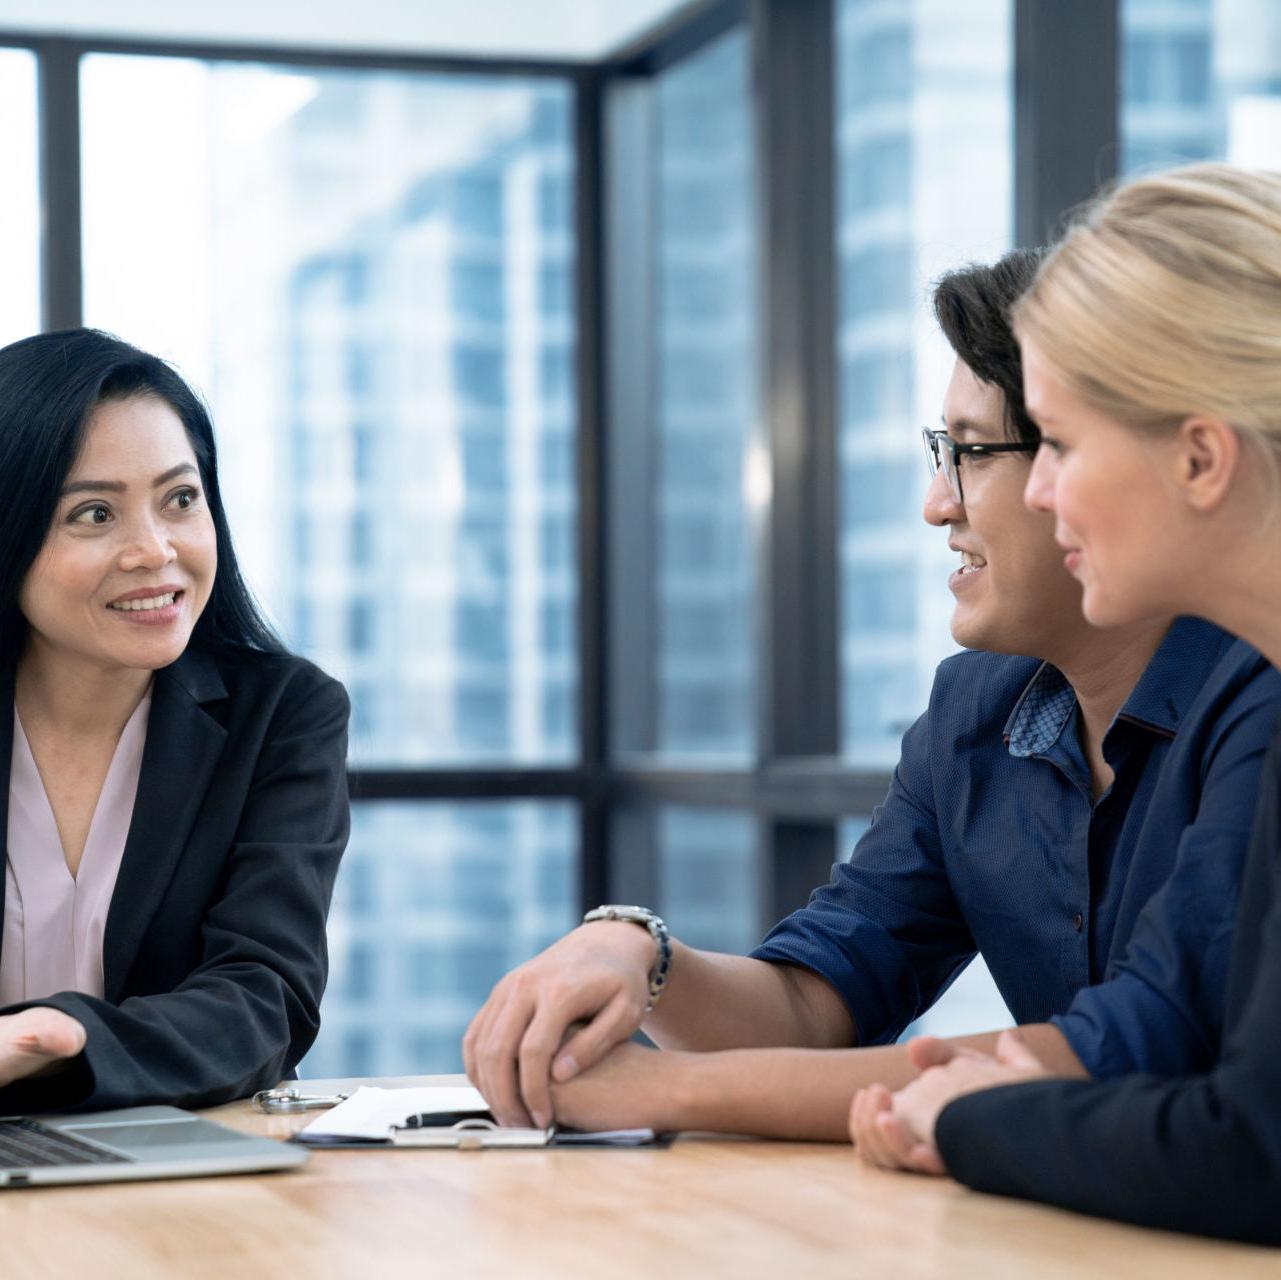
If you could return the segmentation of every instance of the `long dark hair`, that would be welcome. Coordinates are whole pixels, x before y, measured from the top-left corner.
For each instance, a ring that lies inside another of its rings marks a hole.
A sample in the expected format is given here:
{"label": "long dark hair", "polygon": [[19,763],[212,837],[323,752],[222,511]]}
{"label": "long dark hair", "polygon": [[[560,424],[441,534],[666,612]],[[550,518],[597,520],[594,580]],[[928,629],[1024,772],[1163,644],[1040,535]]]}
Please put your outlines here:
{"label": "long dark hair", "polygon": [[218,563],[210,597],[192,633],[191,644],[212,650],[227,649],[282,653],[286,650],[250,593],[238,566],[218,484],[215,443],[209,414],[197,396],[169,364],[105,333],[89,328],[36,335],[0,349],[0,670],[13,669],[25,640],[28,626],[18,606],[19,591],[49,532],[63,485],[80,450],[89,417],[99,403],[152,396],[165,402],[181,420],[196,457],[206,500],[215,528]]}
{"label": "long dark hair", "polygon": [[993,385],[1004,394],[1006,435],[1013,441],[1037,446],[1041,433],[1027,412],[1023,394],[1021,352],[1011,326],[1010,314],[1014,304],[1030,288],[1046,252],[1042,249],[1016,249],[990,265],[971,265],[945,274],[934,287],[933,308],[941,329],[958,358],[983,382]]}

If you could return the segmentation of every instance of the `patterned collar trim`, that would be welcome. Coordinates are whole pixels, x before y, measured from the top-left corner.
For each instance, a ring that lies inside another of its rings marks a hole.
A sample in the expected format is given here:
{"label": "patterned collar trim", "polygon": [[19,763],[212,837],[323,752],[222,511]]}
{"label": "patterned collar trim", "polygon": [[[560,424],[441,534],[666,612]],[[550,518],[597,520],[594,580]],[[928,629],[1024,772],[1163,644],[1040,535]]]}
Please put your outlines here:
{"label": "patterned collar trim", "polygon": [[1005,726],[1004,736],[1010,755],[1021,758],[1044,754],[1055,743],[1071,716],[1076,705],[1075,691],[1058,669],[1045,661],[1025,689]]}

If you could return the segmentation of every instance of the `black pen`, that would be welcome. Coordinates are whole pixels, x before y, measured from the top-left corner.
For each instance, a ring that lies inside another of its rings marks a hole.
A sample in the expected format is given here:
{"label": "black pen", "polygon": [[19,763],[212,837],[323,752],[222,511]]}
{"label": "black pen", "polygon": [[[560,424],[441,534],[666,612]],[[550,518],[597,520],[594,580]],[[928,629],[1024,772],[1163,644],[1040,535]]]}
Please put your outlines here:
{"label": "black pen", "polygon": [[478,1120],[496,1123],[492,1114],[489,1110],[476,1109],[476,1110],[442,1111],[427,1112],[409,1116],[400,1127],[408,1129],[435,1127],[448,1127],[461,1122],[471,1120]]}

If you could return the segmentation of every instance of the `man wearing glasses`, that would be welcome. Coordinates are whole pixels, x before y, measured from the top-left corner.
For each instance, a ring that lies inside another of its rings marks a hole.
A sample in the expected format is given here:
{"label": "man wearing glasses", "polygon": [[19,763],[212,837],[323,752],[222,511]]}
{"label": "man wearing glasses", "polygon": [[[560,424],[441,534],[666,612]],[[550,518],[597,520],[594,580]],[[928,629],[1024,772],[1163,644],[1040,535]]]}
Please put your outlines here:
{"label": "man wearing glasses", "polygon": [[[652,910],[611,905],[497,984],[464,1038],[465,1067],[502,1122],[747,1132],[778,1137],[846,1140],[850,1097],[864,1084],[898,1087],[916,1074],[899,1038],[980,951],[1032,1049],[1055,1074],[1104,1077],[1148,1069],[1170,1075],[1208,1067],[1221,1029],[1229,944],[1259,767],[1281,705],[1281,678],[1257,653],[1201,620],[1161,619],[1107,631],[1089,627],[1080,614],[1080,588],[1065,570],[1049,516],[1026,508],[1021,495],[1040,436],[1023,405],[1019,352],[1005,317],[1036,271],[1038,254],[1017,251],[995,265],[953,272],[937,285],[933,309],[958,358],[943,404],[943,427],[923,433],[933,476],[923,510],[961,560],[948,582],[955,599],[951,633],[966,650],[939,665],[928,709],[905,736],[890,790],[850,859],[747,958],[702,952],[675,941]],[[639,1027],[667,1051],[660,1054],[625,1042]],[[963,1039],[991,1052],[996,1032]]]}

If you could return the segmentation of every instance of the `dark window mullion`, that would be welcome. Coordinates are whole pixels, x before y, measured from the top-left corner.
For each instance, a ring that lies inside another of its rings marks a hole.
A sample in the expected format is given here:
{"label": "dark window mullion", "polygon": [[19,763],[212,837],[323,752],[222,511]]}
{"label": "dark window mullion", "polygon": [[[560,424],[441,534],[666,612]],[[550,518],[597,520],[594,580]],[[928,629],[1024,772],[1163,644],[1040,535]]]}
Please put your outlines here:
{"label": "dark window mullion", "polygon": [[38,56],[38,87],[39,179],[41,220],[41,325],[47,331],[78,327],[83,318],[79,75],[82,47],[72,41],[48,39],[35,46]]}

